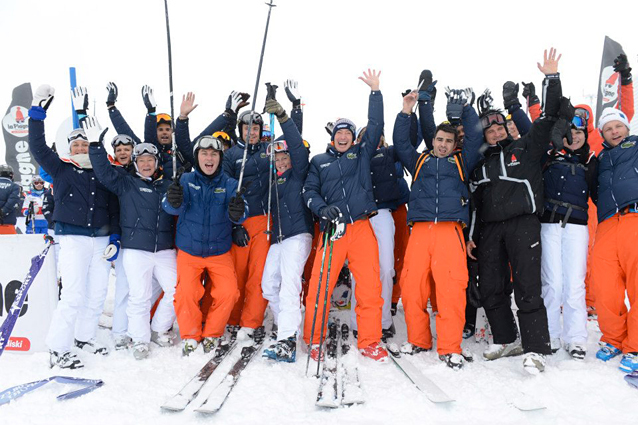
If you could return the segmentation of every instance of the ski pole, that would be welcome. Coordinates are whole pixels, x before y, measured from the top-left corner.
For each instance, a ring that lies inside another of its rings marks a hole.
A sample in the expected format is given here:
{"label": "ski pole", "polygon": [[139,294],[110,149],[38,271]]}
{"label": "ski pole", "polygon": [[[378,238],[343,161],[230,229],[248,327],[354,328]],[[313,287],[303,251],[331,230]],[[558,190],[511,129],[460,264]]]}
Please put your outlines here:
{"label": "ski pole", "polygon": [[169,81],[170,101],[171,118],[172,136],[172,146],[171,148],[173,172],[173,180],[176,180],[177,176],[177,169],[176,152],[177,148],[176,143],[174,123],[174,113],[173,90],[172,65],[172,53],[170,35],[169,17],[167,1],[169,0],[164,0],[165,6],[165,12],[167,36],[168,54]]}
{"label": "ski pole", "polygon": [[[271,229],[271,211],[272,191],[273,179],[275,171],[274,168],[274,161],[275,157],[274,150],[274,114],[270,114],[270,134],[271,132],[269,147],[270,147],[269,162],[269,180],[268,199],[267,222],[267,231],[266,229],[267,240],[270,241]],[[267,95],[266,100],[275,99],[277,86],[270,83],[266,83],[267,89]]]}
{"label": "ski pole", "polygon": [[[322,278],[323,277],[324,265],[326,254],[326,247],[329,234],[325,231],[323,241],[323,250],[320,270],[319,279],[316,298],[315,304],[315,308],[311,328],[310,338],[309,345],[309,351],[312,349],[313,339],[316,321],[318,310],[319,299],[320,295]],[[305,375],[307,376],[308,372],[310,357],[310,351],[307,358]]]}
{"label": "ski pole", "polygon": [[[248,139],[250,139],[250,134],[252,130],[252,127],[259,84],[260,77],[262,66],[270,19],[272,8],[277,6],[273,4],[273,0],[270,0],[270,3],[265,3],[269,8],[262,46],[259,63],[253,98],[252,107],[249,115],[248,132]],[[246,145],[244,149],[237,190],[239,194],[242,184],[247,156],[248,146],[249,140],[244,140]],[[243,137],[240,133],[239,138]]]}
{"label": "ski pole", "polygon": [[328,319],[326,311],[328,300],[328,295],[330,283],[330,276],[334,238],[333,238],[336,228],[332,226],[332,230],[330,236],[330,251],[328,259],[328,266],[325,289],[324,298],[324,302],[322,314],[322,323],[320,335],[320,339],[318,356],[317,369],[317,376],[319,376],[319,372],[321,361],[323,338],[324,340],[324,333],[325,325]]}

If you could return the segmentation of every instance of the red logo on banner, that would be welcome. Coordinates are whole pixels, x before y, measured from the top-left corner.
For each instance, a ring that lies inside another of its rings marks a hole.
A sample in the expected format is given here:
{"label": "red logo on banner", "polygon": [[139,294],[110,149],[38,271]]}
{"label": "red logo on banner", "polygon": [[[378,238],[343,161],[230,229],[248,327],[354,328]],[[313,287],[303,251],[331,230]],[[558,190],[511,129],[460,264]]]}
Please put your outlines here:
{"label": "red logo on banner", "polygon": [[10,337],[7,345],[5,349],[7,350],[20,351],[29,351],[30,347],[30,340],[26,338],[22,337]]}
{"label": "red logo on banner", "polygon": [[2,123],[6,131],[11,134],[17,137],[28,137],[28,125],[27,118],[24,113],[29,109],[21,106],[12,106],[7,115],[3,118]]}

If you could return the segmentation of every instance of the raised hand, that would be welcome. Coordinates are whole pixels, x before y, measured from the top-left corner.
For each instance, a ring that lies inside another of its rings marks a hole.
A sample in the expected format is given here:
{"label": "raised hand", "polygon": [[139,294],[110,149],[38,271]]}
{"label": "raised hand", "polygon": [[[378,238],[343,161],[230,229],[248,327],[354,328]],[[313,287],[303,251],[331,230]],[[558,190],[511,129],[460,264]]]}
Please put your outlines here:
{"label": "raised hand", "polygon": [[44,84],[38,87],[33,97],[32,102],[32,107],[40,107],[47,110],[52,101],[54,97],[55,90],[52,86]]}
{"label": "raised hand", "polygon": [[72,90],[72,99],[74,110],[81,114],[86,115],[86,111],[88,110],[88,106],[89,102],[87,89],[84,87],[77,87]]}
{"label": "raised hand", "polygon": [[558,63],[562,56],[560,53],[556,58],[557,52],[556,48],[551,47],[549,53],[549,55],[547,50],[544,51],[544,58],[543,65],[537,63],[538,68],[543,74],[547,75],[556,74],[558,71]]}
{"label": "raised hand", "polygon": [[143,101],[146,107],[149,114],[155,113],[156,109],[156,102],[154,98],[153,90],[150,86],[146,85],[145,84],[142,88],[142,93]]}
{"label": "raised hand", "polygon": [[108,94],[106,103],[107,107],[112,107],[116,103],[118,95],[118,89],[115,83],[113,82],[109,82],[106,87]]}
{"label": "raised hand", "polygon": [[180,118],[186,119],[191,112],[199,105],[195,103],[195,93],[189,92],[185,95],[183,95],[182,102],[180,106]]}
{"label": "raised hand", "polygon": [[293,80],[286,80],[284,84],[286,94],[288,98],[292,103],[294,108],[300,107],[301,101],[301,97],[298,88],[298,83]]}
{"label": "raised hand", "polygon": [[362,76],[358,78],[368,85],[372,91],[379,91],[379,79],[381,71],[372,70],[368,69],[367,73],[364,71]]}
{"label": "raised hand", "polygon": [[108,127],[103,130],[96,118],[92,116],[88,116],[82,123],[82,126],[88,139],[89,143],[94,143],[96,142],[103,143],[104,136],[108,130]]}
{"label": "raised hand", "polygon": [[406,114],[410,114],[415,106],[418,99],[419,93],[418,91],[413,91],[404,96],[403,99],[403,107],[402,112]]}

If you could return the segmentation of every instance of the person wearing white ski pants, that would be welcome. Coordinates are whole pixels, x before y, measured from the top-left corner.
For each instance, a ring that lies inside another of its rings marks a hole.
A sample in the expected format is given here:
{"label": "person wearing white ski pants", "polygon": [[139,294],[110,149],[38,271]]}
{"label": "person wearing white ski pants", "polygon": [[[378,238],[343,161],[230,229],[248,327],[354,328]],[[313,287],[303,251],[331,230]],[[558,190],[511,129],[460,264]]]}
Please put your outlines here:
{"label": "person wearing white ski pants", "polygon": [[[176,317],[173,303],[177,277],[176,250],[170,249],[153,252],[134,249],[123,249],[123,262],[129,285],[128,303],[126,309],[128,320],[128,334],[134,342],[150,343],[151,331],[160,332],[167,332],[172,326]],[[153,289],[153,277],[155,277],[165,294],[160,301],[152,320],[150,320],[150,313],[152,305]]]}
{"label": "person wearing white ski pants", "polygon": [[[389,329],[392,325],[391,305],[392,301],[393,283],[393,277],[395,276],[394,263],[394,243],[395,227],[393,218],[390,209],[379,209],[377,214],[369,219],[378,243],[380,272],[380,278],[382,285],[382,297],[384,301],[382,309],[382,329]],[[353,275],[351,274],[352,289],[351,304],[351,325],[352,329],[357,330],[356,315],[355,309],[356,305],[355,289],[356,283]]]}
{"label": "person wearing white ski pants", "polygon": [[[567,223],[564,229],[561,223],[541,223],[542,260],[541,265],[542,295],[547,310],[550,339],[561,339],[564,344],[579,344],[584,345],[587,341],[587,316],[585,296],[585,282],[589,234],[587,225],[583,225]],[[561,305],[563,316],[563,324],[561,327]]]}
{"label": "person wearing white ski pants", "polygon": [[60,255],[58,260],[63,286],[60,299],[53,315],[45,343],[51,350],[62,353],[70,350],[73,344],[74,335],[77,340],[86,342],[94,338],[96,334],[99,318],[102,312],[107,293],[110,264],[102,258],[105,249],[109,242],[109,237],[94,237],[74,235],[57,235],[60,246]]}
{"label": "person wearing white ski pants", "polygon": [[308,233],[303,233],[285,239],[281,242],[270,245],[262,278],[262,295],[268,301],[274,316],[274,322],[278,325],[277,340],[284,340],[296,334],[299,330],[302,318],[301,305],[302,274],[312,246],[312,236]]}

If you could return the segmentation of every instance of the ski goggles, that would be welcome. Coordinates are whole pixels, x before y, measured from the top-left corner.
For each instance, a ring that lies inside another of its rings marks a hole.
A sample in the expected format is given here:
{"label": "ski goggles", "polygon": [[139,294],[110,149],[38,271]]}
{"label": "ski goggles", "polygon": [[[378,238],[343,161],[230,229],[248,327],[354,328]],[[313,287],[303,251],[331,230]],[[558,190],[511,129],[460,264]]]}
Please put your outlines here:
{"label": "ski goggles", "polygon": [[580,130],[585,131],[587,127],[587,121],[584,117],[578,116],[574,116],[571,123],[572,125],[576,130]]}
{"label": "ski goggles", "polygon": [[226,132],[220,131],[218,131],[212,134],[212,136],[213,138],[220,139],[220,138],[224,140],[225,141],[230,142],[230,137]]}
{"label": "ski goggles", "polygon": [[587,121],[589,121],[590,117],[590,114],[588,110],[584,108],[576,108],[575,111],[575,116],[581,117],[585,119]]}
{"label": "ski goggles", "polygon": [[505,118],[502,114],[498,113],[493,113],[488,115],[487,115],[480,118],[480,122],[483,130],[485,130],[494,124],[504,125],[506,123],[506,119]]}
{"label": "ski goggles", "polygon": [[156,146],[150,143],[143,143],[136,145],[134,149],[134,155],[136,158],[143,155],[151,155],[155,157],[159,156],[159,152]]}
{"label": "ski goggles", "polygon": [[255,112],[246,111],[239,117],[239,121],[244,124],[250,124],[251,120],[251,116],[252,118],[252,123],[255,124],[259,125],[263,125],[263,119],[261,115],[259,113]]}
{"label": "ski goggles", "polygon": [[212,136],[201,136],[195,143],[193,147],[193,153],[195,154],[196,150],[201,149],[213,149],[219,151],[223,151],[223,144],[219,139]]}
{"label": "ski goggles", "polygon": [[111,144],[114,149],[118,146],[123,145],[129,145],[133,147],[135,146],[135,142],[134,141],[130,136],[123,134],[119,134],[115,136],[111,142]]}
{"label": "ski goggles", "polygon": [[287,144],[285,140],[278,140],[280,141],[275,141],[267,146],[266,152],[268,156],[269,155],[274,152],[275,153],[286,153],[288,152],[288,148]]}
{"label": "ski goggles", "polygon": [[171,116],[165,113],[161,113],[156,115],[157,123],[159,124],[163,122],[165,122],[171,125],[172,125],[172,120]]}
{"label": "ski goggles", "polygon": [[88,139],[84,130],[82,129],[78,129],[74,130],[68,135],[67,140],[68,138],[68,143],[71,143],[78,140],[88,141]]}

